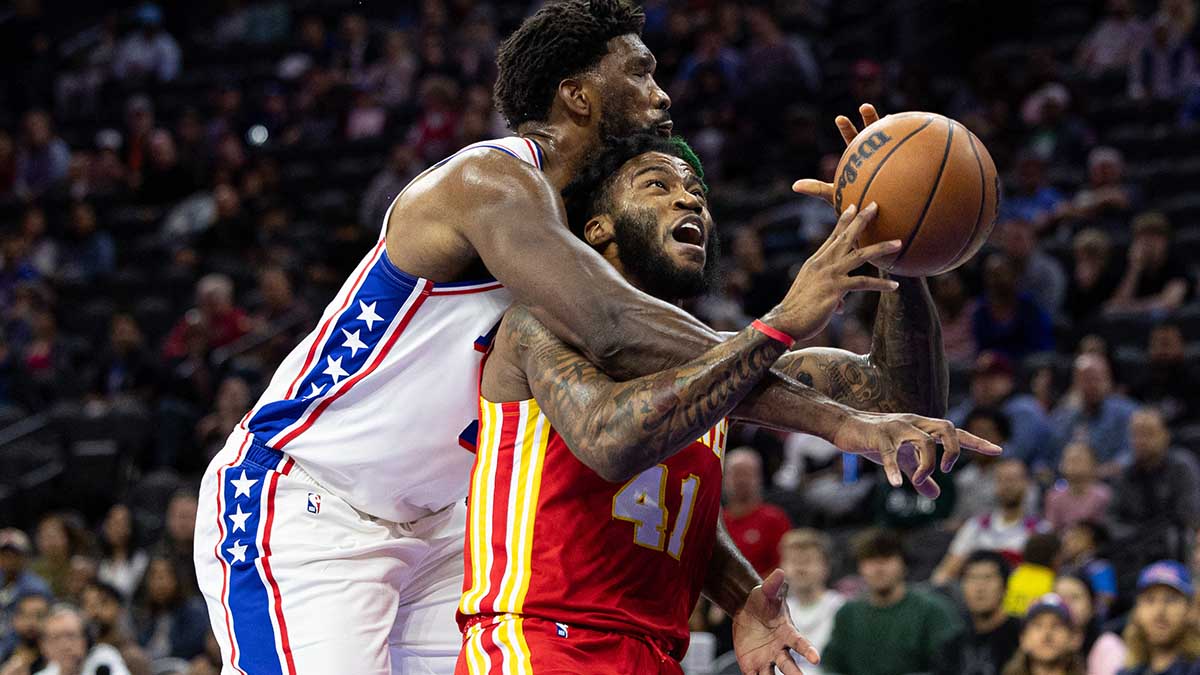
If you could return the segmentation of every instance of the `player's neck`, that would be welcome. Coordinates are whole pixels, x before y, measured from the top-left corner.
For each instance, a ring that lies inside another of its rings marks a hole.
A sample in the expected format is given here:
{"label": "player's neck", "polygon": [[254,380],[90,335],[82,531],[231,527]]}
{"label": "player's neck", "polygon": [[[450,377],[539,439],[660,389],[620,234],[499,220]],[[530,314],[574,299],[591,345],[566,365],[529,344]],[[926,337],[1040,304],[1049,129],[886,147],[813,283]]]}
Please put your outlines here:
{"label": "player's neck", "polygon": [[543,170],[556,189],[561,191],[568,185],[591,152],[598,143],[598,137],[593,129],[578,126],[539,122],[532,122],[522,125],[518,130],[518,134],[537,143],[545,154],[545,160]]}

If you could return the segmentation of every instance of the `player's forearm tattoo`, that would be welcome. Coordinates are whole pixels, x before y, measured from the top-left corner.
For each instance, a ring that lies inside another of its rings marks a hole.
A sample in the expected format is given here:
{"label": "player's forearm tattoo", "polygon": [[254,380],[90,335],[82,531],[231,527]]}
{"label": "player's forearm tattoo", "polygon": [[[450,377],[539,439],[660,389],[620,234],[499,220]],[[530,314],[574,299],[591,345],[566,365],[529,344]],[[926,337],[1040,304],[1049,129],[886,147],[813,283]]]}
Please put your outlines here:
{"label": "player's forearm tattoo", "polygon": [[607,478],[633,475],[662,461],[706,433],[732,410],[751,391],[784,352],[785,346],[753,329],[747,329],[684,365],[625,382],[614,383],[587,359],[549,333],[530,313],[520,307],[512,309],[505,321],[506,339],[521,345],[531,390],[563,439],[579,458]]}
{"label": "player's forearm tattoo", "polygon": [[944,416],[947,408],[948,372],[943,349],[940,321],[924,279],[896,278],[901,283],[896,292],[882,295],[877,312],[870,354],[865,356],[834,349],[814,349],[795,352],[780,360],[777,369],[845,404],[861,410],[880,412],[907,412],[933,417]]}

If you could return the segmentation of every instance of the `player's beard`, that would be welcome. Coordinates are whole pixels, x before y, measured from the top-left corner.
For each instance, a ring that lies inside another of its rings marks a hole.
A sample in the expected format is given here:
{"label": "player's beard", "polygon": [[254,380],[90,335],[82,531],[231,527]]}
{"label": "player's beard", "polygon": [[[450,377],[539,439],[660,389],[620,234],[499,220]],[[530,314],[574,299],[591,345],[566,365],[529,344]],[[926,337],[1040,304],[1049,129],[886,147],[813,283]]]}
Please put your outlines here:
{"label": "player's beard", "polygon": [[715,285],[717,279],[720,244],[715,227],[709,230],[705,247],[705,262],[702,270],[681,269],[666,252],[660,237],[657,217],[651,209],[638,207],[614,215],[614,238],[618,248],[618,257],[625,271],[642,290],[658,298],[670,301],[686,299],[700,295]]}

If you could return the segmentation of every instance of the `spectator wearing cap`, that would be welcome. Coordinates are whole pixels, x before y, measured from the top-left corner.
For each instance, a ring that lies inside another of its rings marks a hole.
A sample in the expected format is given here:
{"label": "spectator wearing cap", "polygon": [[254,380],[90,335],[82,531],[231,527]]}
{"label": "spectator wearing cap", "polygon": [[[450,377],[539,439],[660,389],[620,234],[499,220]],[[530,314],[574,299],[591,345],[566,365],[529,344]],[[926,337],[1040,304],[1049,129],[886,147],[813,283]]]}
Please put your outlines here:
{"label": "spectator wearing cap", "polygon": [[1112,253],[1111,238],[1104,232],[1095,228],[1086,228],[1076,234],[1072,240],[1072,268],[1064,308],[1067,317],[1075,324],[1080,324],[1099,315],[1120,284],[1122,275]]}
{"label": "spectator wearing cap", "polygon": [[855,541],[854,547],[858,570],[868,589],[863,597],[848,602],[837,612],[831,638],[823,653],[821,666],[828,672],[850,675],[901,675],[920,672],[938,675],[958,675],[959,652],[965,628],[955,610],[939,596],[910,588],[905,581],[906,565],[900,538],[893,532],[873,529],[862,532]]}
{"label": "spectator wearing cap", "polygon": [[1130,620],[1123,634],[1124,641],[1128,650],[1127,667],[1120,671],[1120,675],[1193,675],[1200,672],[1200,629],[1190,616],[1194,590],[1188,570],[1175,560],[1152,563],[1140,573],[1137,585],[1137,596]]}
{"label": "spectator wearing cap", "polygon": [[51,609],[42,626],[40,645],[47,664],[44,669],[37,671],[34,675],[130,675],[128,670],[118,651],[109,644],[97,644],[89,649],[85,623],[80,611],[69,605],[59,605]]}
{"label": "spectator wearing cap", "polygon": [[741,447],[728,452],[725,461],[724,486],[725,506],[723,510],[723,521],[731,537],[751,565],[761,574],[767,574],[779,565],[781,539],[791,528],[791,521],[781,508],[764,502],[763,495],[763,472],[761,456],[751,447]]}
{"label": "spectator wearing cap", "polygon": [[1133,238],[1128,251],[1128,260],[1125,272],[1119,285],[1105,309],[1109,313],[1140,313],[1167,312],[1176,309],[1191,298],[1194,284],[1187,263],[1171,252],[1171,226],[1165,214],[1155,211],[1141,214],[1133,220]]}
{"label": "spectator wearing cap", "polygon": [[1007,253],[995,252],[984,259],[984,292],[974,311],[972,318],[973,335],[979,349],[998,351],[1015,360],[1039,352],[1050,351],[1055,347],[1052,322],[1048,313],[1042,309],[1031,294],[1020,290],[1017,263]]}
{"label": "spectator wearing cap", "polygon": [[1051,593],[1043,596],[1031,605],[1025,617],[1025,622],[1021,633],[1019,650],[1002,671],[1002,675],[1085,675],[1084,662],[1079,650],[1079,630],[1065,601],[1058,595]]}
{"label": "spectator wearing cap", "polygon": [[16,602],[20,597],[31,594],[50,595],[50,587],[40,576],[27,569],[32,551],[32,545],[27,535],[20,530],[13,528],[0,529],[0,636],[7,632],[8,618]]}
{"label": "spectator wearing cap", "polygon": [[1102,519],[1105,515],[1112,497],[1112,489],[1099,478],[1094,450],[1086,442],[1076,441],[1067,445],[1063,452],[1059,468],[1060,479],[1045,495],[1044,517],[1056,531],[1060,532],[1077,522]]}
{"label": "spectator wearing cap", "polygon": [[1047,528],[1037,517],[1026,513],[1026,493],[1030,483],[1027,466],[1018,459],[1003,458],[996,465],[994,471],[998,508],[994,511],[971,518],[959,528],[945,556],[933,574],[932,580],[935,585],[945,585],[958,577],[968,556],[976,550],[992,550],[999,551],[1014,563],[1021,560],[1025,545],[1031,535]]}
{"label": "spectator wearing cap", "polygon": [[1193,359],[1187,358],[1185,339],[1178,323],[1164,322],[1156,325],[1151,329],[1148,341],[1146,363],[1134,374],[1131,388],[1135,399],[1157,407],[1172,424],[1200,417],[1200,390],[1195,385],[1200,379],[1200,365]]}
{"label": "spectator wearing cap", "polygon": [[1129,435],[1134,459],[1117,480],[1110,514],[1115,539],[1122,543],[1122,549],[1150,559],[1161,558],[1183,559],[1191,549],[1191,540],[1200,522],[1200,470],[1191,452],[1171,446],[1171,433],[1161,415],[1155,408],[1143,407],[1133,414],[1129,426]]}
{"label": "spectator wearing cap", "polygon": [[[788,580],[790,594],[787,601],[791,618],[796,628],[821,652],[827,644],[832,634],[834,618],[846,599],[839,593],[828,588],[832,562],[832,543],[828,535],[813,529],[798,529],[787,532],[780,544],[781,566]],[[821,666],[805,666],[804,671],[813,675],[821,675],[824,671]]]}
{"label": "spectator wearing cap", "polygon": [[961,428],[974,410],[981,408],[997,408],[1009,419],[1010,433],[1004,444],[1004,456],[1021,459],[1034,468],[1048,465],[1053,439],[1048,417],[1034,397],[1017,391],[1014,369],[1011,360],[1000,352],[988,351],[980,354],[975,362],[970,384],[969,397],[948,412],[947,418]]}
{"label": "spectator wearing cap", "polygon": [[1019,292],[1030,294],[1045,312],[1054,316],[1059,312],[1066,292],[1066,277],[1061,265],[1056,259],[1038,248],[1038,240],[1034,225],[1031,221],[1018,217],[1012,217],[1003,220],[999,225],[999,238],[1001,247],[1013,262],[1017,272]]}
{"label": "spectator wearing cap", "polygon": [[[1055,449],[1063,448],[1075,439],[1086,441],[1094,451],[1100,465],[1098,471],[1101,476],[1115,475],[1129,460],[1129,420],[1137,406],[1133,400],[1115,391],[1110,364],[1104,357],[1094,354],[1083,354],[1075,358],[1071,390],[1051,414],[1051,424],[1056,436]],[[1055,452],[1055,464],[1059,453]]]}
{"label": "spectator wearing cap", "polygon": [[179,75],[181,63],[181,51],[175,39],[162,28],[162,11],[156,4],[146,3],[138,8],[135,15],[138,28],[130,33],[119,45],[113,66],[115,77],[129,87],[158,82],[170,82]]}
{"label": "spectator wearing cap", "polygon": [[959,590],[971,622],[962,646],[961,675],[999,675],[1000,671],[1016,652],[1019,642],[1021,622],[1004,611],[1003,604],[1010,568],[1003,556],[994,551],[979,550],[971,554],[964,563],[959,582]]}
{"label": "spectator wearing cap", "polygon": [[30,593],[19,597],[14,605],[10,622],[10,629],[0,637],[0,675],[6,675],[33,672],[44,666],[40,648],[41,626],[50,610],[50,599],[46,594]]}

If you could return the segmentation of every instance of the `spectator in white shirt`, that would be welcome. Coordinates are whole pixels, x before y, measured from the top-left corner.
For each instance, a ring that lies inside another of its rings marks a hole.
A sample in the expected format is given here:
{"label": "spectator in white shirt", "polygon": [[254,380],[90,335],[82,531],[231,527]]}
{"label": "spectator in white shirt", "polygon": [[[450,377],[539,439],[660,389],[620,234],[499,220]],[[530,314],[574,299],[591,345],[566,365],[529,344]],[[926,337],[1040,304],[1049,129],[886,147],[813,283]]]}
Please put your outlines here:
{"label": "spectator in white shirt", "polygon": [[136,16],[139,28],[127,36],[120,44],[113,67],[116,78],[126,84],[133,85],[150,82],[170,82],[179,75],[181,63],[181,51],[175,39],[162,28],[162,12],[155,4],[147,3],[138,8]]}
{"label": "spectator in white shirt", "polygon": [[102,672],[111,675],[130,675],[116,648],[106,644],[99,644],[89,649],[83,618],[77,610],[68,605],[59,605],[51,610],[42,627],[41,649],[47,663],[46,667],[34,675],[97,675]]}
{"label": "spectator in white shirt", "polygon": [[[812,529],[796,529],[785,534],[780,544],[781,566],[786,575],[791,590],[787,601],[792,620],[799,631],[820,651],[825,647],[831,637],[836,614],[845,602],[845,598],[827,587],[831,569],[832,543],[827,535]],[[813,675],[822,675],[823,671],[818,666],[806,665],[803,672]]]}

